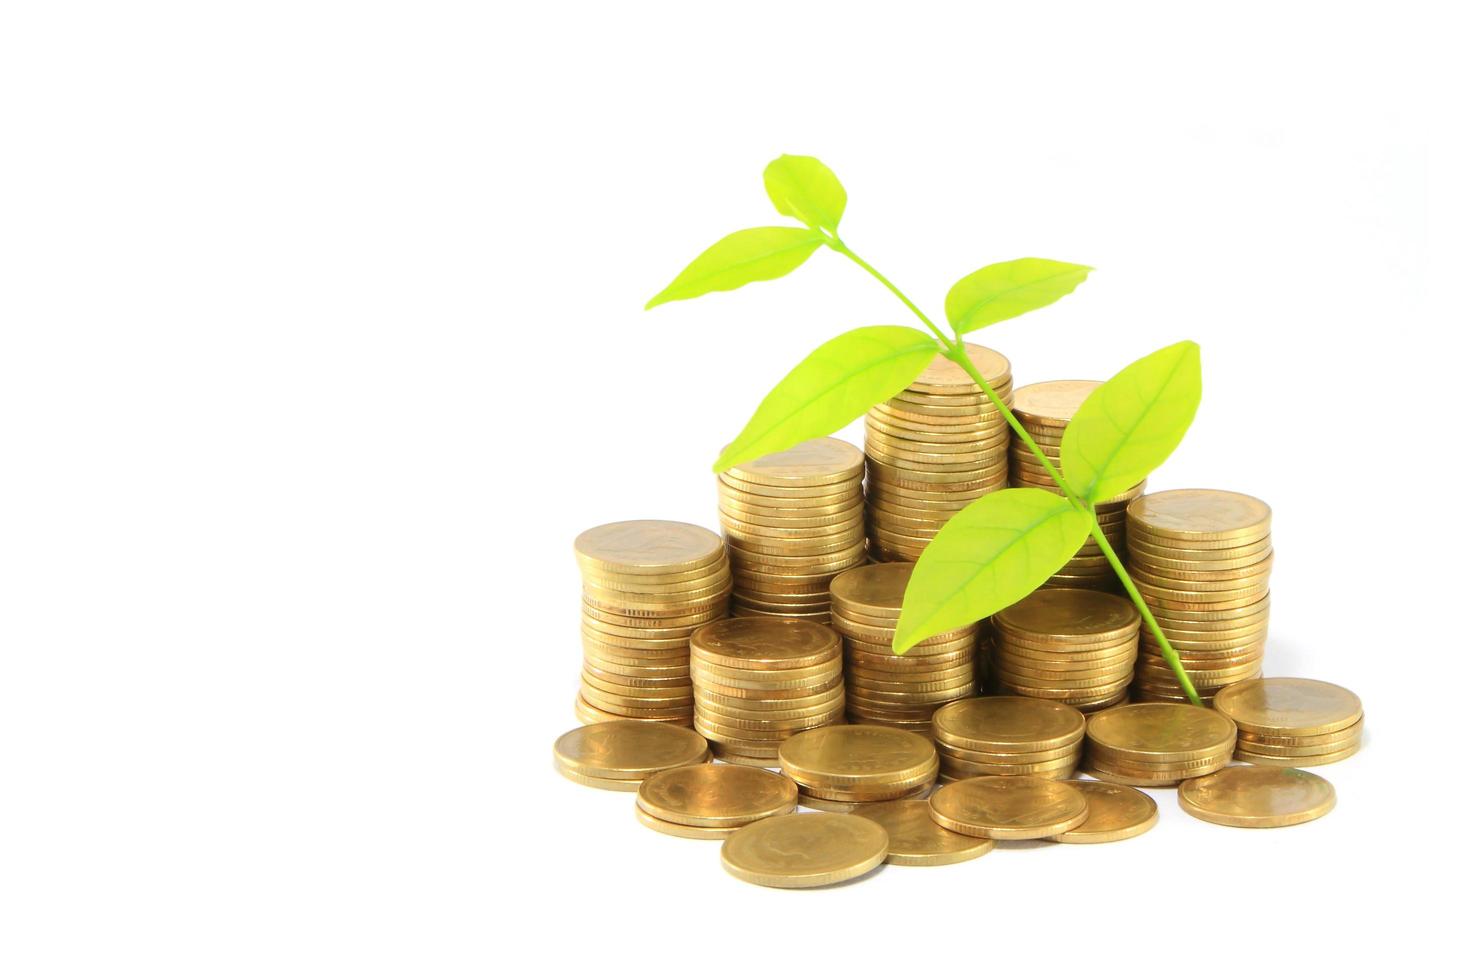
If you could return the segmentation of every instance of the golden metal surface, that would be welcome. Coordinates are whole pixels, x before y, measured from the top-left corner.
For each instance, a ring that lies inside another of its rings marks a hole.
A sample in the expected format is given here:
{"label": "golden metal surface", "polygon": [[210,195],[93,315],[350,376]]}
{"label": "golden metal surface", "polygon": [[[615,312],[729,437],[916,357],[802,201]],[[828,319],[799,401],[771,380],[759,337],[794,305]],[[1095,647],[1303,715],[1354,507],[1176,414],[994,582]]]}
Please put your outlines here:
{"label": "golden metal surface", "polygon": [[773,817],[753,823],[735,833],[724,842],[720,862],[731,875],[754,884],[785,888],[817,887],[850,880],[870,872],[884,861],[889,847],[889,834],[876,822],[851,814],[825,813],[796,813]]}
{"label": "golden metal surface", "polygon": [[1068,421],[1091,393],[1100,386],[1101,382],[1084,380],[1060,380],[1035,383],[1017,388],[1012,392],[1011,407],[1018,419],[1026,425],[1030,422],[1051,430],[1060,430],[1065,428]]}
{"label": "golden metal surface", "polygon": [[837,655],[841,648],[841,639],[833,630],[820,624],[769,617],[745,617],[715,621],[696,631],[691,638],[694,656],[707,663],[738,668],[790,669],[818,664]]}
{"label": "golden metal surface", "polygon": [[1044,838],[1073,829],[1086,820],[1090,808],[1084,796],[1062,782],[1030,776],[977,776],[945,785],[933,793],[929,801],[930,815],[935,822],[947,830],[971,836],[1012,840]]}
{"label": "golden metal surface", "polygon": [[1216,756],[1227,749],[1232,750],[1236,735],[1234,723],[1213,710],[1186,704],[1132,704],[1100,712],[1087,721],[1087,738],[1089,743],[1108,758],[1115,758],[1137,764],[1165,764]]}
{"label": "golden metal surface", "polygon": [[1066,783],[1084,796],[1089,806],[1088,818],[1078,827],[1050,837],[1053,841],[1078,844],[1114,842],[1138,836],[1153,828],[1158,819],[1157,803],[1150,797],[1134,788],[1113,783],[1084,780],[1070,780]]}
{"label": "golden metal surface", "polygon": [[737,830],[739,826],[719,827],[707,827],[677,823],[661,819],[647,812],[640,805],[634,808],[638,821],[652,830],[669,835],[691,839],[714,840],[725,840]]}
{"label": "golden metal surface", "polygon": [[612,523],[593,528],[580,534],[573,544],[583,570],[631,573],[635,572],[680,573],[710,565],[721,558],[722,541],[713,532],[695,525],[671,521],[638,520]]}
{"label": "golden metal surface", "polygon": [[705,764],[677,768],[652,774],[644,779],[638,789],[638,807],[660,820],[702,827],[734,827],[794,810],[798,796],[798,786],[787,777],[756,768],[717,764]]}
{"label": "golden metal surface", "polygon": [[990,751],[1044,751],[1073,745],[1081,740],[1086,726],[1085,718],[1075,709],[1054,702],[1022,697],[982,697],[956,701],[939,709],[933,719],[937,740],[961,748]]}
{"label": "golden metal surface", "polygon": [[1314,820],[1330,812],[1336,803],[1335,788],[1321,776],[1298,769],[1243,766],[1224,769],[1211,775],[1189,780],[1179,785],[1179,806],[1192,815],[1205,821],[1236,827],[1283,827]]}
{"label": "golden metal surface", "polygon": [[1269,535],[1271,514],[1269,506],[1256,498],[1236,492],[1206,489],[1165,490],[1142,496],[1128,506],[1127,516],[1130,532],[1139,531],[1175,547],[1196,547],[1185,542],[1206,542],[1218,548],[1251,543]]}
{"label": "golden metal surface", "polygon": [[659,770],[698,763],[706,757],[708,748],[704,739],[696,733],[678,727],[635,721],[616,721],[589,725],[564,733],[554,744],[554,756],[558,764],[586,776],[614,779],[640,779]]}
{"label": "golden metal surface", "polygon": [[827,437],[809,440],[791,449],[771,454],[729,469],[728,473],[744,481],[772,485],[814,485],[840,482],[853,473],[857,478],[862,458],[861,450],[849,443],[839,439]]}
{"label": "golden metal surface", "polygon": [[866,805],[855,812],[881,825],[889,834],[889,846],[885,863],[906,866],[937,866],[958,863],[982,856],[995,848],[995,841],[987,838],[978,838],[950,832],[931,820],[928,801],[923,800],[903,799]]}
{"label": "golden metal surface", "polygon": [[930,740],[918,734],[880,725],[838,725],[814,729],[791,736],[779,746],[780,767],[784,774],[802,785],[824,789],[848,789],[891,785],[908,782],[920,782],[934,777],[938,761],[934,746]]}
{"label": "golden metal surface", "polygon": [[1326,682],[1300,678],[1259,678],[1233,684],[1220,691],[1214,702],[1215,709],[1232,719],[1242,733],[1282,736],[1314,736],[1348,729],[1362,718],[1362,706],[1359,698],[1349,690]]}

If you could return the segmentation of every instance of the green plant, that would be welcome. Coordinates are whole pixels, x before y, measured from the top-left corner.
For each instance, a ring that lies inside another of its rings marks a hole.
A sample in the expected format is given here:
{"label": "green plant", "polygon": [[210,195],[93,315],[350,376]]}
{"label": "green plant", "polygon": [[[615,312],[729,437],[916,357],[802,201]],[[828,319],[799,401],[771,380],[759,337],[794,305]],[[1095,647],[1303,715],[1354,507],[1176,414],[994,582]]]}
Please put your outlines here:
{"label": "green plant", "polygon": [[850,248],[838,234],[847,194],[833,172],[814,157],[784,155],[769,164],[764,173],[765,189],[779,213],[802,222],[806,227],[760,227],[732,233],[704,251],[648,303],[648,307],[785,276],[823,246],[848,258],[890,290],[930,333],[904,326],[870,326],[848,331],[813,351],[774,388],[715,464],[716,472],[839,430],[874,406],[906,388],[939,352],[960,366],[981,389],[1054,480],[1062,495],[1038,488],[1004,489],[980,498],[959,511],[930,542],[913,570],[893,645],[899,653],[928,637],[983,618],[1030,594],[1068,561],[1091,535],[1109,561],[1192,703],[1201,703],[1178,657],[1094,517],[1093,507],[1132,488],[1169,457],[1191,424],[1200,399],[1199,346],[1187,340],[1135,361],[1094,391],[1067,426],[1059,452],[1065,472],[1052,463],[974,366],[964,347],[965,334],[1051,304],[1075,290],[1092,270],[1086,266],[1031,257],[989,265],[962,278],[947,293],[945,308],[949,334],[926,316],[904,293]]}

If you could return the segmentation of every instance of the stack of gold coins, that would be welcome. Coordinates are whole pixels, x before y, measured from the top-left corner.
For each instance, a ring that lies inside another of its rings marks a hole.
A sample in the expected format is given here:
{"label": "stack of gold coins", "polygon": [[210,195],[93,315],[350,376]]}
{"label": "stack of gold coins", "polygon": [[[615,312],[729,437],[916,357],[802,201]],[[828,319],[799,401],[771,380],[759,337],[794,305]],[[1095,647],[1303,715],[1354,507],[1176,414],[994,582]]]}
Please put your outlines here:
{"label": "stack of gold coins", "polygon": [[911,797],[929,792],[935,782],[938,767],[936,750],[930,740],[916,733],[878,725],[836,725],[795,734],[779,745],[779,770],[800,785],[800,804],[821,810],[848,811],[868,803]]}
{"label": "stack of gold coins", "polygon": [[722,619],[696,631],[691,638],[691,676],[693,684],[695,728],[709,741],[718,759],[766,767],[776,766],[780,742],[798,732],[843,721],[845,697],[841,671],[841,637],[827,626],[802,620],[767,617]]}
{"label": "stack of gold coins", "polygon": [[[1141,497],[1128,507],[1129,572],[1173,648],[1177,651],[1200,698],[1214,696],[1223,686],[1261,675],[1269,612],[1269,580],[1273,557],[1270,538],[1271,514],[1269,507],[1257,498],[1234,492],[1198,489],[1165,491]],[[1145,627],[1134,689],[1138,701],[1182,701],[1186,699],[1151,632]]]}
{"label": "stack of gold coins", "polygon": [[603,525],[580,534],[574,546],[583,577],[582,626],[584,661],[576,714],[585,723],[631,718],[692,725],[692,692],[689,674],[689,636],[697,627],[727,615],[731,572],[721,540],[716,534],[699,526],[669,521],[639,520]]}
{"label": "stack of gold coins", "polygon": [[1352,691],[1326,682],[1297,678],[1255,678],[1224,687],[1214,699],[1214,709],[1233,720],[1239,730],[1235,758],[1252,764],[1303,767],[1332,763],[1352,756],[1359,750],[1363,723],[1362,701]]}
{"label": "stack of gold coins", "polygon": [[644,778],[638,788],[637,815],[640,822],[651,829],[674,836],[699,839],[724,839],[740,828],[761,819],[792,812],[797,809],[798,787],[788,777],[763,769],[736,765],[700,764],[660,771]]}
{"label": "stack of gold coins", "polygon": [[[1066,428],[1073,415],[1100,382],[1090,381],[1050,381],[1020,387],[1013,392],[1011,405],[1013,412],[1046,457],[1060,467],[1060,445]],[[1046,587],[1066,587],[1100,589],[1116,587],[1117,580],[1111,566],[1094,538],[1090,537],[1068,563],[1048,580]],[[1101,530],[1122,558],[1125,550],[1125,512],[1129,502],[1142,494],[1145,484],[1141,483],[1112,500],[1096,504],[1095,511]],[[1056,493],[1061,492],[1049,474],[1026,445],[1018,439],[1012,439],[1010,480],[1013,487],[1041,487]]]}
{"label": "stack of gold coins", "polygon": [[939,706],[974,693],[974,651],[979,623],[931,637],[897,656],[890,647],[913,564],[905,562],[866,565],[840,573],[831,584],[832,610],[831,625],[844,636],[847,715],[855,722],[870,722],[928,733],[931,729],[931,717]]}
{"label": "stack of gold coins", "polygon": [[1035,592],[994,615],[994,669],[999,689],[1005,693],[1060,701],[1089,713],[1125,703],[1138,653],[1140,619],[1134,606],[1122,596],[1077,589],[1046,589]]}
{"label": "stack of gold coins", "polygon": [[1088,719],[1083,770],[1100,780],[1137,786],[1172,786],[1186,779],[1218,771],[1230,763],[1236,743],[1236,728],[1233,721],[1213,710],[1187,704],[1157,703],[1125,705],[1097,713]]}
{"label": "stack of gold coins", "polygon": [[864,503],[862,489],[864,457],[859,449],[841,440],[822,437],[732,468],[719,475],[719,517],[733,567],[735,612],[741,615],[766,615],[829,622],[829,583],[836,573],[865,561]]}
{"label": "stack of gold coins", "polygon": [[[1007,485],[1008,426],[986,394],[954,363],[939,355],[908,389],[886,402],[872,407],[865,418],[865,450],[867,458],[868,531],[872,553],[879,561],[915,560],[943,525],[969,502]],[[991,349],[969,344],[965,347],[974,365],[1003,400],[1011,391],[1011,367],[1006,358]]]}
{"label": "stack of gold coins", "polygon": [[630,720],[589,724],[560,736],[554,745],[554,763],[559,772],[573,781],[598,788],[635,792],[646,778],[661,771],[703,763],[710,759],[708,744],[699,734],[685,729]]}
{"label": "stack of gold coins", "polygon": [[966,699],[949,704],[937,711],[933,719],[933,734],[940,759],[940,774],[943,781],[987,775],[1033,775],[1064,780],[1076,771],[1081,755],[1086,724],[1084,716],[1073,708],[1051,701],[1023,697],[995,696]]}

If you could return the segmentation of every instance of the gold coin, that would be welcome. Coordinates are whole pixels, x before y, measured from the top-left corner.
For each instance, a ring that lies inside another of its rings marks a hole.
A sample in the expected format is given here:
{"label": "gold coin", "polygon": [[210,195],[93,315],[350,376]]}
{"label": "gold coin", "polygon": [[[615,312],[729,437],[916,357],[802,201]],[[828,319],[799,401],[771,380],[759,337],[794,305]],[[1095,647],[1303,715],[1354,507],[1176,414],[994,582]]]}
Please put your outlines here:
{"label": "gold coin", "polygon": [[1022,775],[1061,779],[1070,776],[1078,768],[1079,760],[1075,755],[1065,759],[1040,763],[995,763],[973,762],[946,757],[942,759],[941,771],[959,778],[968,778],[983,775]]}
{"label": "gold coin", "polygon": [[780,771],[802,785],[841,789],[923,781],[934,776],[937,765],[936,749],[930,740],[914,733],[878,725],[840,725],[814,729],[791,736],[779,746]]}
{"label": "gold coin", "polygon": [[953,746],[985,751],[1048,750],[1067,747],[1081,741],[1087,723],[1082,714],[1064,705],[1032,698],[1010,697],[982,697],[958,701],[945,705],[934,714],[933,722],[937,740]]}
{"label": "gold coin", "polygon": [[753,696],[745,697],[719,694],[705,689],[696,694],[697,702],[727,714],[741,713],[763,716],[773,716],[780,713],[804,710],[812,712],[844,696],[842,689],[832,688],[826,691],[805,693],[795,692],[755,692]]}
{"label": "gold coin", "polygon": [[1101,382],[1082,380],[1050,381],[1021,386],[1013,391],[1010,406],[1013,412],[1025,426],[1030,422],[1054,429],[1064,428],[1077,410],[1091,393],[1100,386]]}
{"label": "gold coin", "polygon": [[863,566],[840,573],[830,584],[831,597],[844,608],[863,612],[872,615],[898,616],[913,567],[911,563],[898,562]]}
{"label": "gold coin", "polygon": [[1079,844],[1112,842],[1128,839],[1145,833],[1156,824],[1158,817],[1157,805],[1152,798],[1136,789],[1112,783],[1083,780],[1068,780],[1067,784],[1083,795],[1089,806],[1088,819],[1075,829],[1054,835],[1050,839],[1060,842]]}
{"label": "gold coin", "polygon": [[1162,491],[1142,496],[1130,505],[1127,512],[1130,529],[1138,529],[1176,546],[1186,546],[1183,542],[1217,542],[1214,547],[1247,544],[1269,535],[1271,519],[1270,507],[1256,498],[1236,492],[1204,489]]}
{"label": "gold coin", "polygon": [[864,562],[864,543],[857,538],[852,544],[841,550],[821,555],[785,556],[769,556],[761,555],[732,546],[728,549],[737,575],[740,569],[762,573],[777,573],[781,571],[802,574],[812,572],[824,573],[837,572]]}
{"label": "gold coin", "polygon": [[[616,779],[593,776],[557,762],[554,764],[557,771],[570,780],[593,788],[624,792],[636,792],[642,780],[636,779]],[[672,726],[658,726],[668,728]],[[684,729],[671,729],[681,731]]]}
{"label": "gold coin", "polygon": [[816,485],[796,485],[782,486],[754,483],[740,479],[728,473],[721,473],[718,477],[719,489],[735,499],[743,499],[769,506],[784,506],[783,501],[798,501],[807,504],[825,503],[846,496],[851,497],[860,490],[861,479],[859,475],[852,474],[835,482]]}
{"label": "gold coin", "polygon": [[1323,754],[1294,756],[1256,752],[1238,745],[1233,756],[1238,760],[1257,765],[1293,765],[1306,767],[1330,764],[1351,757],[1360,750],[1360,739],[1346,747]]}
{"label": "gold coin", "polygon": [[707,744],[699,734],[674,727],[635,721],[617,721],[588,725],[565,733],[554,744],[554,756],[559,765],[590,777],[639,780],[652,772],[700,762],[707,752]]}
{"label": "gold coin", "polygon": [[[919,390],[941,390],[964,389],[968,391],[981,391],[961,366],[938,353],[912,384],[912,388]],[[1010,385],[1011,367],[1006,357],[993,349],[971,343],[965,343],[965,350],[969,359],[983,379],[993,386]]]}
{"label": "gold coin", "polygon": [[814,499],[804,506],[783,506],[796,501],[747,501],[720,493],[718,503],[720,517],[752,525],[776,527],[809,527],[841,523],[864,513],[864,497],[853,489],[842,496],[849,499],[825,504]]}
{"label": "gold coin", "polygon": [[1137,764],[1171,764],[1219,755],[1233,749],[1236,733],[1235,724],[1213,710],[1189,705],[1154,704],[1133,704],[1100,712],[1087,721],[1087,737],[1091,750],[1098,750],[1111,757]]}
{"label": "gold coin", "polygon": [[1264,745],[1272,748],[1289,747],[1303,747],[1329,745],[1336,743],[1345,743],[1359,738],[1363,727],[1362,719],[1358,721],[1350,727],[1326,734],[1308,736],[1304,735],[1273,735],[1252,733],[1244,730],[1240,731],[1239,740],[1254,745]]}
{"label": "gold coin", "polygon": [[584,584],[593,587],[623,592],[642,593],[676,592],[696,587],[716,579],[728,570],[728,562],[725,554],[708,565],[685,572],[633,574],[621,573],[600,573],[593,571],[583,575]]}
{"label": "gold coin", "polygon": [[859,483],[851,482],[824,487],[794,490],[785,488],[774,495],[742,489],[737,485],[719,479],[718,488],[719,507],[736,506],[778,510],[793,510],[807,516],[835,512],[844,513],[848,518],[848,512],[863,506],[863,492]]}
{"label": "gold coin", "polygon": [[1359,745],[1362,737],[1361,725],[1357,724],[1348,730],[1350,734],[1341,734],[1339,738],[1331,738],[1327,741],[1315,744],[1274,744],[1241,734],[1236,743],[1236,751],[1245,751],[1270,757],[1285,757],[1297,761],[1302,757],[1320,756],[1334,753]]}
{"label": "gold coin", "polygon": [[737,754],[727,749],[722,750],[717,746],[713,746],[713,758],[719,762],[726,764],[771,769],[777,764],[777,760],[772,758],[759,758]]}
{"label": "gold coin", "polygon": [[861,459],[860,449],[840,439],[826,437],[808,440],[790,449],[760,457],[756,460],[733,467],[726,472],[748,482],[776,485],[809,485],[839,482],[849,474],[858,472]]}
{"label": "gold coin", "polygon": [[[707,827],[677,823],[661,819],[649,813],[639,805],[634,808],[638,821],[652,830],[669,835],[683,838],[709,840],[725,840],[739,829],[739,825],[723,827]],[[762,772],[766,770],[754,770]]]}
{"label": "gold coin", "polygon": [[1240,682],[1225,688],[1216,696],[1214,708],[1232,719],[1242,732],[1281,736],[1314,736],[1348,729],[1361,719],[1363,710],[1359,698],[1347,689],[1326,682],[1296,678],[1260,678]]}
{"label": "gold coin", "polygon": [[792,779],[756,768],[725,765],[703,764],[657,772],[645,778],[638,790],[638,807],[660,820],[702,827],[735,827],[761,819],[793,811],[797,805],[798,788]]}
{"label": "gold coin", "polygon": [[573,545],[583,570],[598,570],[631,574],[635,572],[678,573],[711,565],[721,557],[722,542],[714,532],[695,525],[672,521],[639,520],[612,523],[593,528],[579,535]]}
{"label": "gold coin", "polygon": [[1202,820],[1233,827],[1283,827],[1310,821],[1325,815],[1334,807],[1336,800],[1334,787],[1319,775],[1292,768],[1272,768],[1248,766],[1227,768],[1216,773],[1182,783],[1179,788],[1179,804],[1186,812]]}
{"label": "gold coin", "polygon": [[790,669],[820,664],[839,657],[842,638],[827,626],[767,617],[745,617],[717,621],[697,630],[691,637],[694,656],[706,664],[747,669]]}
{"label": "gold coin", "polygon": [[858,810],[858,814],[881,825],[889,834],[889,846],[885,863],[906,866],[937,866],[958,863],[982,856],[995,847],[995,840],[972,837],[947,831],[932,820],[927,800],[901,799],[868,805]]}
{"label": "gold coin", "polygon": [[872,871],[884,861],[890,843],[887,831],[876,822],[851,814],[823,813],[792,813],[757,821],[734,833],[723,845],[720,862],[731,875],[757,885],[788,888],[815,887],[850,880]]}
{"label": "gold coin", "polygon": [[1073,829],[1086,820],[1090,807],[1082,795],[1061,782],[1030,776],[977,776],[946,785],[934,792],[929,801],[929,811],[933,820],[945,829],[970,836],[1012,840],[1043,838]]}
{"label": "gold coin", "polygon": [[684,614],[668,615],[653,613],[641,616],[625,616],[597,609],[584,604],[582,610],[584,625],[590,619],[592,625],[605,624],[629,628],[666,628],[678,626],[699,626],[723,616],[724,612],[716,606]]}
{"label": "gold coin", "polygon": [[863,810],[883,803],[898,800],[925,800],[936,785],[936,779],[927,781],[911,791],[891,799],[849,800],[836,800],[820,798],[802,790],[799,799],[799,805],[804,808],[836,813],[859,813]]}
{"label": "gold coin", "polygon": [[[852,789],[834,788],[801,784],[800,795],[820,801],[847,803],[859,803],[876,802],[897,799],[917,794],[929,789],[936,782],[935,772],[925,778],[900,781],[890,784],[856,788]],[[917,733],[902,730],[904,734],[913,735]]]}

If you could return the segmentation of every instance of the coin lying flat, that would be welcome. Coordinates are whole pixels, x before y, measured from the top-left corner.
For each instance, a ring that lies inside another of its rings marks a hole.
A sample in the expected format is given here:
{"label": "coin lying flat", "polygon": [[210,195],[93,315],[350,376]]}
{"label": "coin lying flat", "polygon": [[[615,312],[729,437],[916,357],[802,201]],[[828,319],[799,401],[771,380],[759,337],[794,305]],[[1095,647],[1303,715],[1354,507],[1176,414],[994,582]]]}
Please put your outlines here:
{"label": "coin lying flat", "polygon": [[762,820],[742,828],[726,840],[721,851],[721,863],[730,874],[750,883],[771,887],[790,888],[816,887],[847,881],[870,872],[884,862],[890,843],[888,831],[875,822],[853,814],[823,813],[793,813]]}
{"label": "coin lying flat", "polygon": [[742,766],[702,764],[661,771],[645,778],[638,790],[638,807],[659,820],[707,828],[734,828],[762,819],[795,811],[799,789],[791,779],[762,769]]}
{"label": "coin lying flat", "polygon": [[1086,821],[1090,806],[1083,795],[1063,782],[1032,776],[977,776],[946,785],[932,794],[929,803],[931,818],[945,829],[970,836],[1014,840],[1044,838],[1073,829]]}
{"label": "coin lying flat", "polygon": [[814,729],[793,735],[779,746],[780,770],[802,785],[813,788],[848,789],[924,782],[935,777],[937,762],[936,750],[930,740],[918,734],[880,725],[838,725]]}
{"label": "coin lying flat", "polygon": [[1186,781],[1179,786],[1179,805],[1191,815],[1209,822],[1236,827],[1268,828],[1289,826],[1314,820],[1331,811],[1336,801],[1334,787],[1321,776],[1298,769],[1251,766],[1226,768],[1213,774]]}
{"label": "coin lying flat", "polygon": [[1359,698],[1347,689],[1321,681],[1298,678],[1261,678],[1244,681],[1225,688],[1215,697],[1214,708],[1232,719],[1242,733],[1279,736],[1313,736],[1338,732],[1354,725],[1362,719],[1362,706]]}
{"label": "coin lying flat", "polygon": [[646,811],[639,805],[634,808],[638,821],[648,828],[663,834],[690,839],[711,840],[725,840],[734,834],[739,828],[735,826],[727,827],[708,827],[678,823],[661,819]]}
{"label": "coin lying flat", "polygon": [[948,831],[931,819],[928,801],[921,799],[904,799],[866,805],[858,809],[856,813],[881,825],[888,832],[890,841],[885,863],[906,866],[937,866],[958,863],[982,856],[994,848],[996,842],[989,838],[977,838]]}
{"label": "coin lying flat", "polygon": [[1077,844],[1114,842],[1138,836],[1150,830],[1157,823],[1158,811],[1156,802],[1146,794],[1134,788],[1113,783],[1084,780],[1070,780],[1065,783],[1083,795],[1089,806],[1088,818],[1078,827],[1050,837],[1054,841]]}
{"label": "coin lying flat", "polygon": [[966,699],[951,703],[939,710],[932,720],[937,741],[971,750],[1008,752],[1017,751],[1034,752],[1065,748],[1077,744],[1083,737],[1086,721],[1078,711],[1054,702],[1032,698],[998,696]]}
{"label": "coin lying flat", "polygon": [[657,771],[703,762],[708,756],[708,744],[700,734],[680,727],[633,720],[591,724],[572,730],[559,737],[554,746],[554,756],[558,767],[579,775],[599,779],[640,780]]}
{"label": "coin lying flat", "polygon": [[578,535],[574,546],[580,563],[587,569],[628,574],[649,572],[681,573],[713,564],[722,557],[721,540],[710,531],[695,525],[671,521],[641,520],[618,522],[597,527]]}

